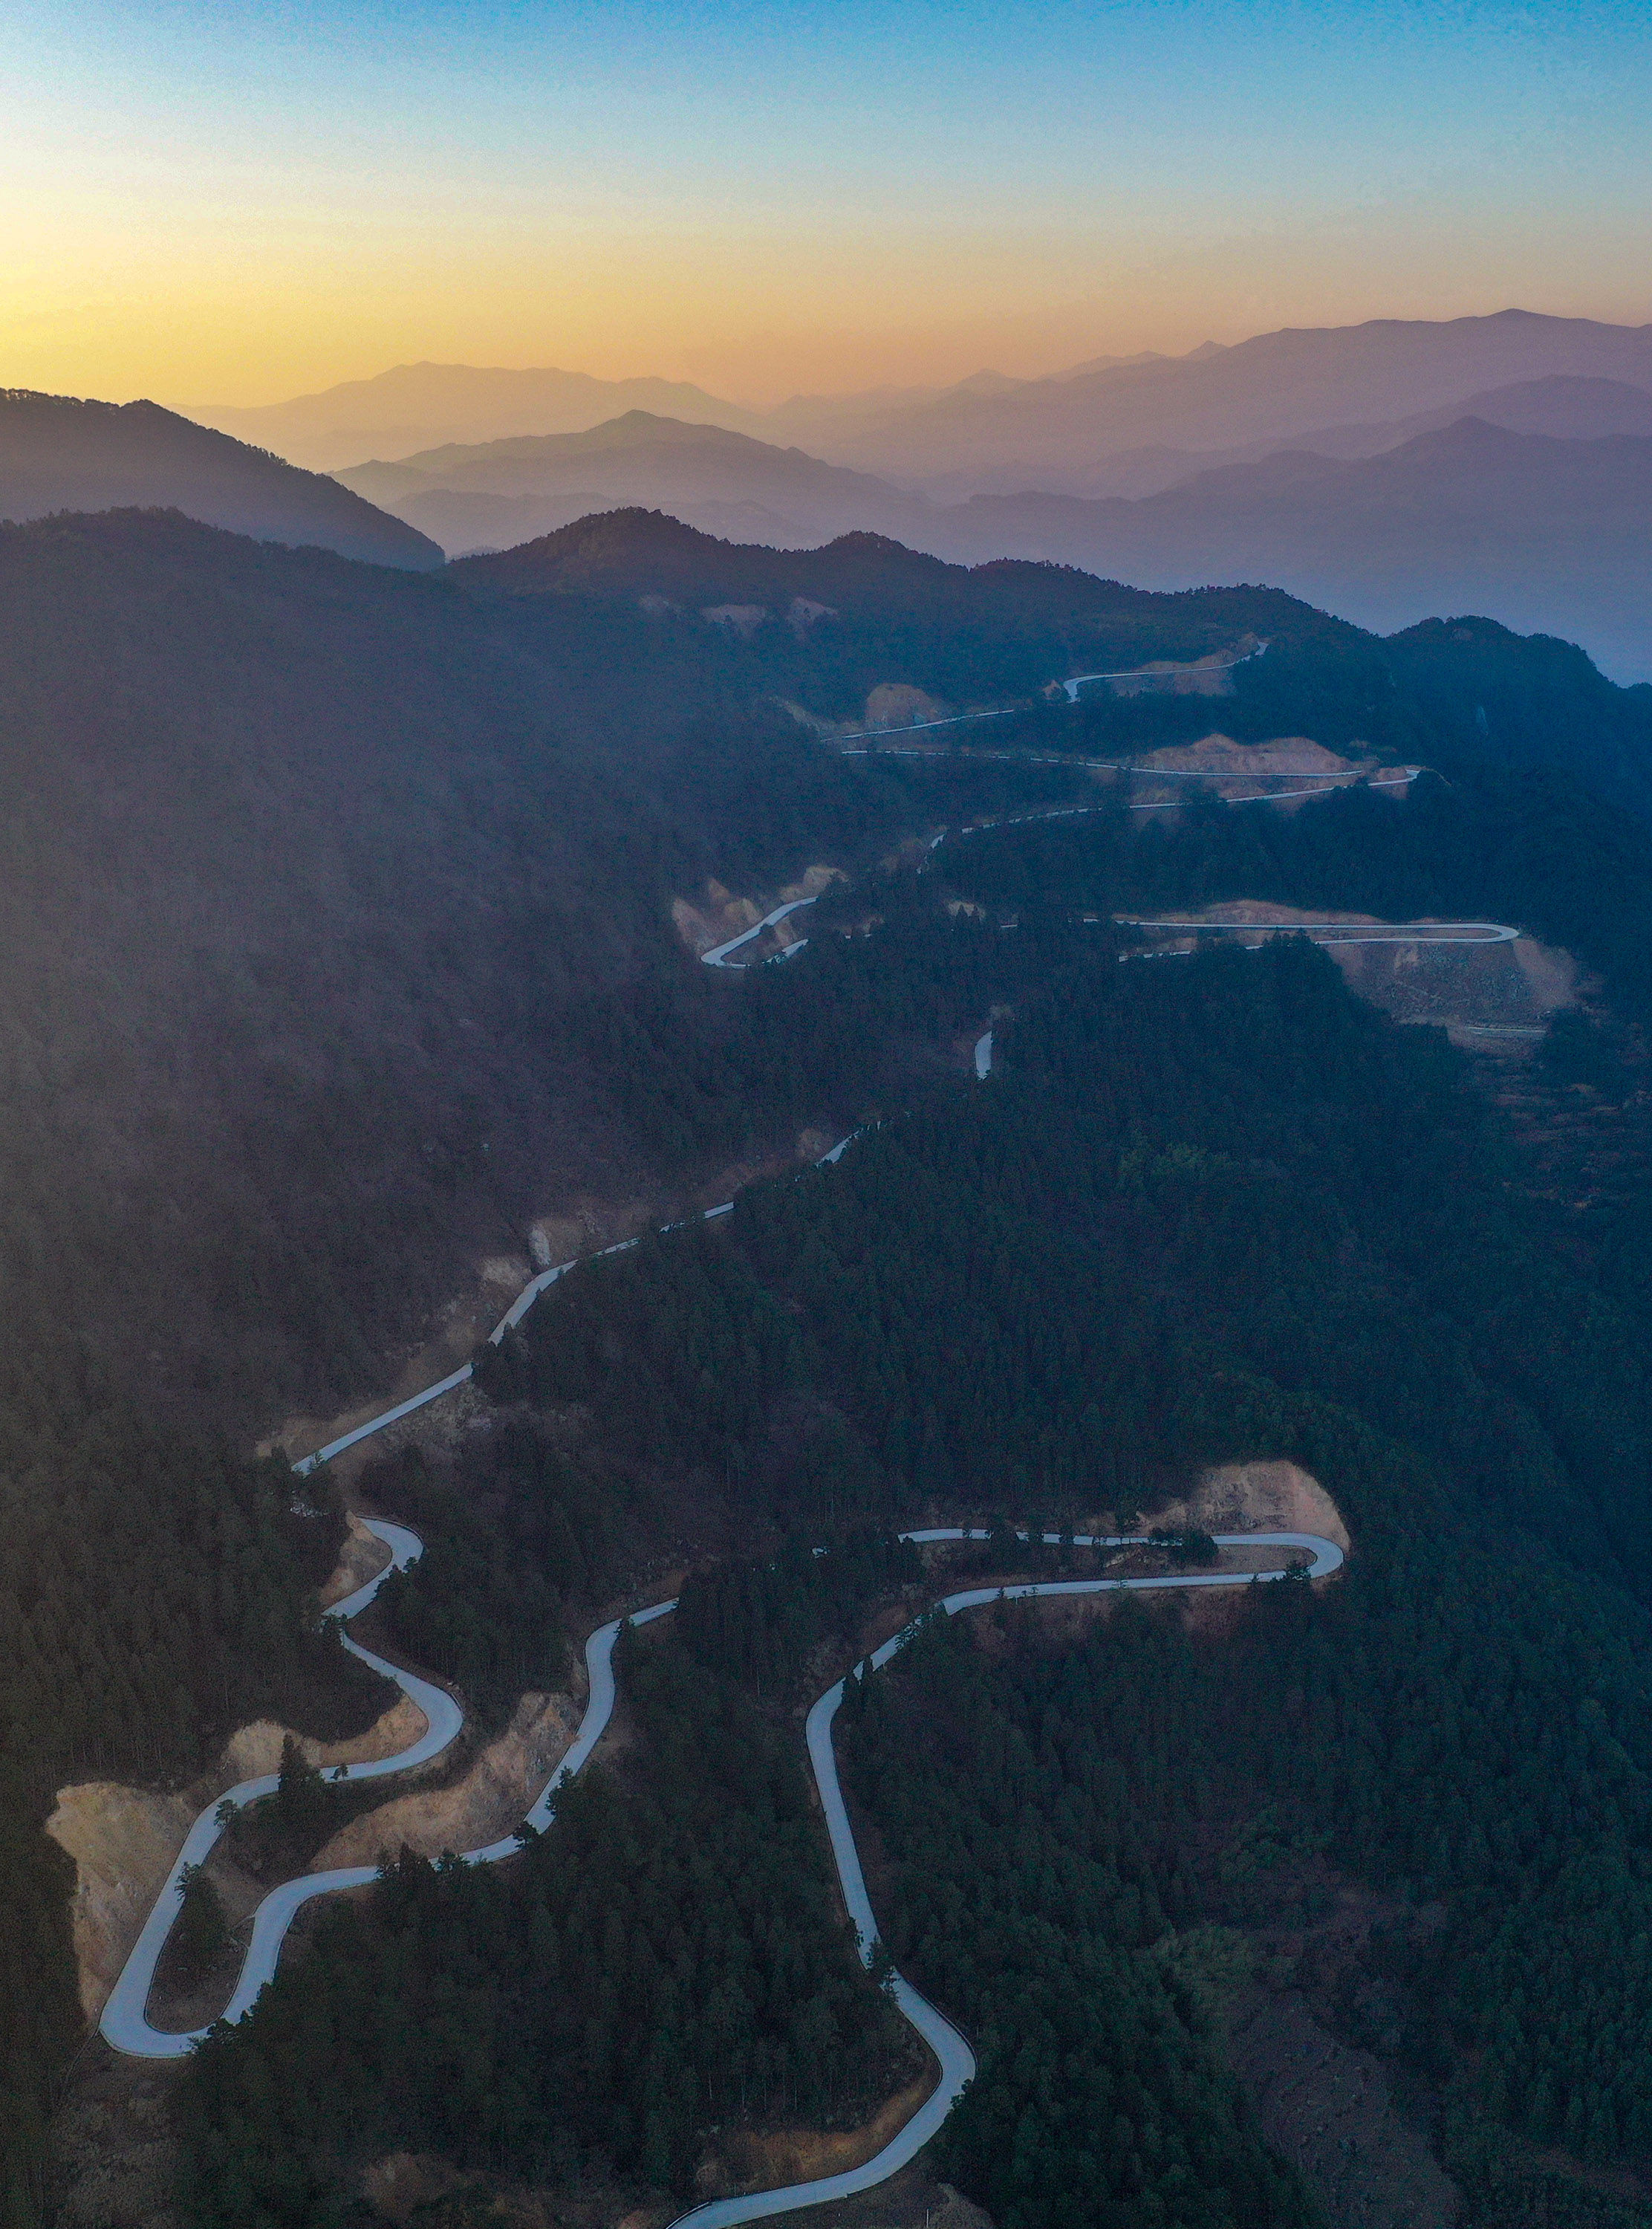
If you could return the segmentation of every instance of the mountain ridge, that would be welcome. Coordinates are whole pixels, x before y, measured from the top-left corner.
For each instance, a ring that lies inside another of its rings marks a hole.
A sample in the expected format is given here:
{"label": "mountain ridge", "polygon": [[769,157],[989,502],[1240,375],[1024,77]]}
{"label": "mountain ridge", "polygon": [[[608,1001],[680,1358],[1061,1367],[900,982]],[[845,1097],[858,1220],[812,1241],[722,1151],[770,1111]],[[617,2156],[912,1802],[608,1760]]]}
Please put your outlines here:
{"label": "mountain ridge", "polygon": [[428,448],[453,439],[485,440],[581,430],[612,414],[615,406],[690,409],[704,419],[741,431],[760,415],[692,384],[647,376],[614,381],[553,367],[522,369],[444,364],[424,361],[275,403],[247,407],[199,405],[189,413],[198,421],[246,439],[266,440],[323,472],[359,463],[366,452],[403,437],[410,448]]}
{"label": "mountain ridge", "polygon": [[782,448],[733,429],[688,423],[635,409],[594,428],[549,436],[521,436],[481,445],[451,444],[395,462],[374,461],[337,473],[341,484],[384,505],[457,552],[482,537],[499,547],[535,538],[610,502],[662,507],[714,531],[740,517],[763,517],[774,539],[804,543],[820,533],[870,527],[912,535],[921,530],[928,505],[880,480],[823,460],[796,446]]}
{"label": "mountain ridge", "polygon": [[1487,317],[1438,321],[1377,319],[1351,327],[1290,328],[1161,363],[1112,366],[1079,377],[1033,382],[1002,396],[950,398],[889,415],[836,440],[834,459],[893,472],[911,485],[938,476],[1021,466],[1030,472],[1073,469],[1110,449],[1150,444],[1217,448],[1259,440],[1278,444],[1322,426],[1393,419],[1457,403],[1476,390],[1556,373],[1610,377],[1652,386],[1652,327],[1626,327],[1508,309]]}
{"label": "mountain ridge", "polygon": [[1102,356],[1038,378],[980,371],[946,385],[793,396],[768,408],[733,402],[688,383],[646,376],[609,382],[583,373],[418,363],[252,409],[201,404],[188,414],[326,470],[457,441],[583,430],[633,405],[721,425],[760,439],[797,440],[831,461],[943,493],[968,494],[970,474],[1002,489],[1005,471],[1085,472],[1105,454],[1151,446],[1226,450],[1349,425],[1386,425],[1426,410],[1463,406],[1491,388],[1553,375],[1614,378],[1652,387],[1652,330],[1510,308],[1488,316],[1444,320],[1376,318],[1354,326],[1286,327],[1230,344],[1207,342],[1181,355]]}
{"label": "mountain ridge", "polygon": [[[1373,457],[1331,457],[1309,446],[1281,446],[1254,460],[1218,464],[1142,498],[1086,497],[1031,489],[944,505],[836,468],[741,438],[742,474],[725,479],[709,467],[725,451],[673,437],[674,479],[650,466],[667,448],[633,445],[625,472],[604,486],[605,458],[589,435],[560,491],[563,511],[522,539],[485,532],[488,522],[534,524],[533,506],[515,499],[471,498],[475,539],[531,549],[591,512],[667,511],[720,540],[804,550],[833,542],[847,529],[872,529],[952,562],[975,567],[997,558],[1060,564],[1166,592],[1258,577],[1380,633],[1411,625],[1439,610],[1479,610],[1515,629],[1576,639],[1620,679],[1652,678],[1652,571],[1642,524],[1652,498],[1652,435],[1615,434],[1588,440],[1507,429],[1469,416],[1427,429]],[[363,488],[432,530],[444,520],[364,477]],[[697,457],[698,484],[683,467]]]}
{"label": "mountain ridge", "polygon": [[88,513],[136,507],[176,509],[203,524],[293,547],[313,545],[358,561],[432,571],[443,562],[438,544],[343,485],[143,400],[122,405],[13,389],[0,391],[0,517],[20,524],[58,512]]}

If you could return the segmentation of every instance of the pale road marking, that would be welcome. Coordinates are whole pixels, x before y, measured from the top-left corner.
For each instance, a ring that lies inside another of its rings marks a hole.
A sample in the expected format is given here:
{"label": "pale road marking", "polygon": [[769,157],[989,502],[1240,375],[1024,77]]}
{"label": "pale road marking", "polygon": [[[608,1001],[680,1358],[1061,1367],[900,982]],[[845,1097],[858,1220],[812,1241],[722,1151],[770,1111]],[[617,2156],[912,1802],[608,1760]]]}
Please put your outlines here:
{"label": "pale road marking", "polygon": [[[855,742],[867,742],[978,721],[1002,718],[1037,708],[1026,706],[1011,706],[857,731],[821,736],[822,740],[832,745]],[[1067,704],[1078,703],[1079,689],[1092,682],[1114,679],[1170,678],[1144,675],[1141,668],[1073,677],[1049,685],[1064,690]],[[1262,656],[1268,646],[1265,641],[1255,651],[1242,657],[1204,667],[1182,667],[1180,671],[1226,672]]]}
{"label": "pale road marking", "polygon": [[[471,1379],[474,1366],[468,1362],[438,1382],[391,1406],[298,1461],[293,1467],[301,1476]],[[1314,940],[1338,943],[1489,943],[1514,941],[1522,932],[1508,925],[1488,923],[1425,923],[1406,926],[1403,930],[1333,933]],[[729,956],[775,925],[817,901],[820,894],[786,903],[736,936],[701,955],[703,965],[740,972],[752,964]],[[540,1296],[584,1257],[577,1257],[542,1271],[528,1282],[489,1336],[489,1344],[500,1345],[507,1331],[517,1326]],[[960,838],[999,828],[1087,814],[1102,807],[1067,806],[976,824],[956,832],[943,830],[927,840],[932,855],[950,832]],[[1288,924],[1212,923],[1142,921],[1120,916],[1122,924],[1228,933],[1264,928],[1279,932],[1338,929],[1338,924],[1312,922]],[[786,944],[767,964],[789,960],[806,947],[806,938]],[[983,1069],[981,1042],[976,1047],[976,1072],[983,1080],[989,1071],[992,1052],[989,1044]],[[816,1165],[835,1164],[850,1140],[845,1138]],[[731,1211],[732,1201],[703,1211],[701,1220],[710,1220]],[[630,1249],[638,1241],[630,1240],[602,1250],[605,1255]],[[1143,954],[1143,958],[1178,955]],[[1265,800],[1242,799],[1233,803]]]}
{"label": "pale road marking", "polygon": [[1117,924],[1186,934],[1227,933],[1287,935],[1316,932],[1312,940],[1323,945],[1383,943],[1485,945],[1516,941],[1522,933],[1518,928],[1496,923],[1423,922],[1387,925],[1379,929],[1367,925],[1311,919],[1284,922],[1209,921],[1115,915]]}
{"label": "pale road marking", "polygon": [[[721,2229],[850,2196],[880,2184],[907,2163],[938,2131],[976,2068],[973,2052],[962,2033],[898,1972],[890,1983],[896,2006],[932,2052],[939,2067],[937,2088],[887,2146],[861,2165],[837,2175],[701,2205],[678,2217],[672,2229]],[[215,1803],[198,1817],[106,2006],[99,2026],[106,2040],[126,2055],[156,2059],[185,2057],[211,2028],[172,2032],[152,2027],[146,2009],[157,1964],[180,1906],[183,1867],[202,1862],[221,1834]],[[848,1686],[845,1678],[819,1697],[808,1715],[805,1740],[842,1894],[863,1965],[870,1968],[880,1941],[839,1780],[830,1730]],[[524,1828],[542,1833],[555,1816],[556,1795],[587,1763],[611,1720],[616,1699],[611,1654],[622,1626],[650,1623],[676,1609],[675,1598],[603,1624],[586,1641],[588,1697],[577,1738],[525,1815]],[[259,1905],[240,1979],[222,2020],[241,2020],[274,1974],[283,1939],[299,1910],[315,1898],[373,1882],[378,1868],[357,1866],[304,1876],[272,1890]],[[996,1602],[1197,1587],[1252,1585],[1284,1578],[1279,1571],[1184,1573],[1156,1577],[1036,1581],[955,1591],[934,1605],[949,1616]],[[430,1719],[426,1735],[396,1757],[334,1770],[334,1779],[362,1780],[408,1769],[440,1753],[463,1725],[463,1712],[451,1695],[374,1655],[344,1635],[345,1647],[404,1687]],[[1329,1576],[1344,1563],[1344,1551],[1330,1540],[1303,1532],[1258,1532],[1215,1536],[1216,1545],[1304,1551],[1309,1579]],[[422,1542],[407,1528],[376,1518],[365,1522],[394,1551],[389,1569],[404,1569],[422,1552]],[[497,1862],[518,1853],[522,1838],[515,1833],[458,1856],[467,1866]],[[900,1536],[917,1543],[990,1539],[984,1528],[917,1529]],[[381,1573],[327,1613],[342,1622],[371,1603],[387,1573]],[[880,1668],[922,1628],[920,1616],[872,1654],[870,1665]],[[227,1799],[239,1804],[275,1792],[278,1776],[266,1776],[231,1789]],[[1152,1545],[1130,1536],[1073,1536],[1072,1546],[1114,1548]],[[1060,1534],[1045,1532],[1044,1545],[1063,1545]]]}
{"label": "pale road marking", "polygon": [[[700,955],[708,967],[741,970],[752,965],[784,961],[805,947],[807,938],[788,943],[762,963],[733,960],[731,956],[794,914],[816,903],[823,891],[778,906],[757,922]],[[958,839],[992,830],[1066,818],[1083,817],[1108,810],[1106,803],[1053,807],[974,823],[954,831],[944,830],[928,840],[927,848],[932,852],[950,832]],[[1323,795],[1354,784],[1328,779],[1324,785],[1310,789],[1264,792],[1218,801],[1231,805],[1277,801]],[[1398,775],[1367,782],[1368,787],[1408,787],[1418,769],[1407,769]],[[1179,801],[1175,799],[1130,804],[1125,809],[1143,812],[1181,810]],[[1109,768],[1115,771],[1149,772],[1105,761],[1068,761],[1044,757],[1033,762]],[[1201,770],[1171,769],[1166,772],[1192,779],[1212,779]],[[1012,759],[1016,754],[977,754]]]}

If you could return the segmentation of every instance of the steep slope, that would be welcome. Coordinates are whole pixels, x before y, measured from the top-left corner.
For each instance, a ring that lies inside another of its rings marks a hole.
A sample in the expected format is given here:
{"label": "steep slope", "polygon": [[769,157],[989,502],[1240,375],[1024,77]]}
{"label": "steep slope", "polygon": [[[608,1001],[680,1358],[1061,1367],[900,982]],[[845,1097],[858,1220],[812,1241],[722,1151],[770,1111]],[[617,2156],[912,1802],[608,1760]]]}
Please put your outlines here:
{"label": "steep slope", "polygon": [[126,512],[0,530],[0,815],[9,833],[0,912],[0,1063],[6,1094],[0,1274],[11,1294],[61,1308],[118,1375],[138,1370],[162,1404],[206,1403],[251,1434],[289,1391],[347,1397],[385,1348],[412,1335],[476,1252],[509,1250],[537,1175],[578,1122],[579,1061],[542,1076],[568,1010],[635,964],[647,908],[613,800],[597,790],[552,730],[541,691],[444,582],[251,543],[168,515]]}
{"label": "steep slope", "polygon": [[419,363],[274,404],[253,407],[199,406],[189,413],[201,422],[271,448],[315,470],[330,471],[370,455],[401,455],[445,442],[483,443],[516,435],[547,435],[582,430],[633,408],[759,432],[758,414],[715,397],[690,383],[650,377],[611,381],[553,368],[519,369]]}
{"label": "steep slope", "polygon": [[316,545],[361,561],[413,569],[432,569],[442,561],[440,549],[422,535],[334,482],[145,401],[118,405],[10,389],[0,394],[0,517],[20,523],[60,511],[95,511],[131,506],[173,508],[208,524],[291,546]]}
{"label": "steep slope", "polygon": [[734,432],[634,410],[586,432],[476,445],[450,445],[388,463],[369,462],[337,472],[339,482],[426,532],[456,553],[483,541],[500,548],[541,536],[596,511],[643,503],[715,532],[744,514],[770,526],[762,538],[792,546],[811,543],[852,528],[922,536],[930,507],[875,479],[823,463],[798,448],[780,448]]}
{"label": "steep slope", "polygon": [[[229,1678],[244,1634],[254,1689],[290,1652],[326,1538],[280,1472],[253,1478],[136,1426],[135,1412],[241,1428],[272,1420],[290,1391],[349,1398],[423,1324],[477,1250],[505,1250],[547,1189],[611,1175],[637,1111],[607,1086],[620,1069],[670,1151],[707,1140],[743,1152],[741,1078],[778,1074],[783,1110],[813,1060],[862,1111],[882,1090],[865,1054],[934,1006],[849,999],[829,1031],[778,1022],[810,971],[763,970],[749,986],[746,1063],[730,1082],[731,1008],[690,1004],[727,992],[668,944],[665,900],[714,864],[681,837],[688,820],[743,828],[753,890],[775,859],[886,852],[892,832],[946,819],[893,793],[906,761],[833,758],[780,716],[751,710],[783,672],[824,692],[913,671],[935,687],[1033,689],[1071,656],[1188,655],[1252,628],[1270,640],[1221,710],[1240,735],[1398,736],[1444,770],[1512,768],[1559,749],[1644,787],[1649,693],[1611,691],[1576,652],[1457,624],[1381,645],[1270,589],[1156,595],[1042,564],[962,568],[867,535],[804,553],[732,548],[658,517],[611,514],[521,551],[426,579],[246,543],[170,516],[51,519],[0,533],[0,815],[8,860],[0,884],[0,1273],[7,1301],[0,1623],[10,1636],[0,1740],[24,1733],[33,1805],[53,1770],[182,1776],[245,1693]],[[0,1992],[23,1994],[62,1884],[0,1848]],[[1615,888],[1609,848],[1578,843],[1575,796],[1546,789],[1515,832],[1596,896]],[[1033,732],[1143,739],[1164,706],[1111,701],[1030,716]],[[1002,939],[944,915],[944,935],[1038,961],[1041,933]],[[769,609],[748,642],[703,611],[733,601]]]}
{"label": "steep slope", "polygon": [[298,1405],[328,1414],[388,1382],[490,1256],[509,1297],[530,1214],[584,1197],[623,1205],[650,1182],[697,1181],[694,1153],[746,1153],[753,1125],[713,1091],[684,1096],[669,1058],[683,1032],[674,1004],[720,994],[671,935],[668,897],[740,861],[754,878],[808,862],[823,839],[852,858],[922,818],[894,780],[816,751],[795,724],[728,691],[714,632],[668,667],[580,612],[571,674],[555,643],[522,646],[487,606],[443,580],[241,539],[168,512],[125,511],[0,528],[0,2213],[36,2222],[42,2114],[77,2040],[64,1861],[37,1831],[60,1785],[92,1780],[187,1783],[239,1722],[265,1714],[320,1735],[357,1731],[381,1707],[373,1686],[314,1633],[309,1595],[330,1569],[341,1531],[323,1478],[312,1507],[281,1461],[253,1466],[245,1451]]}

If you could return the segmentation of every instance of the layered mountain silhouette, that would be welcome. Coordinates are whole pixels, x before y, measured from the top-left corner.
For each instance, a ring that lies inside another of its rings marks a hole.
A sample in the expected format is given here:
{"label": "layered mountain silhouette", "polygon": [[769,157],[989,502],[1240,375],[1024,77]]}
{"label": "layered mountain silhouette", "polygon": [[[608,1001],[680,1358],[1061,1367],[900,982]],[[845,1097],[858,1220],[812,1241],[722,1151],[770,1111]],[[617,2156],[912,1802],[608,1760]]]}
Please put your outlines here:
{"label": "layered mountain silhouette", "polygon": [[713,425],[685,423],[635,409],[585,433],[439,447],[394,463],[370,462],[338,473],[341,483],[399,516],[455,552],[483,546],[504,547],[538,537],[596,510],[641,504],[726,537],[797,546],[856,528],[921,536],[930,510],[925,502],[870,476],[827,464],[796,447],[781,448]]}
{"label": "layered mountain silhouette", "polygon": [[1489,390],[1556,377],[1609,381],[1652,391],[1652,331],[1515,311],[1442,322],[1384,320],[1347,328],[1281,331],[1179,358],[1110,366],[1093,372],[1026,382],[1000,394],[959,393],[823,430],[816,446],[829,459],[941,492],[964,493],[1015,485],[1079,492],[1102,460],[1152,447],[1218,454],[1258,445],[1307,444],[1322,429],[1393,426],[1440,410],[1460,415]]}
{"label": "layered mountain silhouette", "polygon": [[[0,514],[131,504],[170,504],[212,524],[404,566],[536,541],[592,512],[660,510],[720,539],[798,550],[863,531],[971,565],[1006,556],[1069,564],[1162,589],[1265,579],[1379,630],[1407,625],[1434,610],[1468,611],[1578,640],[1620,680],[1652,679],[1652,606],[1644,521],[1652,485],[1652,331],[1509,312],[1490,318],[1280,333],[1183,357],[1106,363],[1041,382],[984,375],[944,394],[804,398],[765,419],[679,384],[420,365],[289,406],[338,432],[355,408],[497,416],[579,416],[644,390],[683,412],[631,407],[592,425],[426,445],[318,478],[151,405],[83,404],[28,395],[0,398]],[[798,426],[813,419],[818,449],[757,438],[753,425]]]}
{"label": "layered mountain silhouette", "polygon": [[441,549],[416,530],[336,482],[144,401],[121,405],[13,390],[0,392],[0,517],[20,523],[59,512],[94,512],[129,507],[175,509],[204,524],[294,547],[313,545],[372,563],[430,570],[442,562]]}
{"label": "layered mountain silhouette", "polygon": [[1203,473],[1144,500],[1088,500],[1043,494],[976,498],[939,517],[930,545],[954,556],[1021,556],[1057,560],[1162,589],[1190,587],[1214,580],[1265,580],[1369,628],[1386,633],[1443,610],[1482,613],[1516,630],[1552,633],[1581,643],[1604,668],[1623,680],[1652,678],[1652,436],[1623,434],[1585,441],[1518,433],[1468,417],[1370,459],[1331,459],[1301,449]]}
{"label": "layered mountain silhouette", "polygon": [[[944,498],[1038,486],[1061,492],[1142,494],[1203,467],[1291,444],[1361,454],[1423,430],[1429,414],[1480,414],[1502,423],[1496,392],[1558,379],[1615,383],[1652,392],[1652,331],[1512,310],[1450,321],[1380,320],[1353,327],[1279,331],[1228,346],[1207,343],[1183,356],[1099,357],[1052,377],[1025,379],[986,370],[944,388],[878,388],[861,394],[798,395],[767,411],[717,397],[690,383],[650,378],[610,381],[554,369],[518,370],[420,363],[258,409],[198,407],[190,416],[311,466],[334,470],[372,458],[405,459],[440,446],[583,432],[634,410],[743,433]],[[1576,434],[1638,430],[1631,425],[1520,422],[1515,430]]]}
{"label": "layered mountain silhouette", "polygon": [[[1386,632],[1440,610],[1481,612],[1512,627],[1576,639],[1621,680],[1652,678],[1652,549],[1644,527],[1652,498],[1652,430],[1581,440],[1463,418],[1421,432],[1377,455],[1329,456],[1302,447],[1205,471],[1138,499],[1029,491],[941,505],[880,480],[719,430],[631,416],[585,435],[437,453],[404,466],[368,466],[346,476],[356,487],[457,550],[535,542],[592,511],[659,510],[723,540],[799,551],[855,530],[893,536],[912,548],[973,565],[1005,556],[1052,562],[1162,590],[1265,580],[1366,626]],[[1552,382],[1507,391],[1509,414],[1552,422],[1652,424],[1652,399],[1621,383]]]}
{"label": "layered mountain silhouette", "polygon": [[401,457],[446,443],[481,443],[510,437],[579,432],[635,408],[752,432],[763,431],[759,413],[719,399],[692,383],[647,376],[614,381],[553,368],[512,369],[419,363],[275,404],[250,408],[201,406],[189,414],[201,422],[262,445],[313,469],[331,470],[374,456]]}
{"label": "layered mountain silhouette", "polygon": [[[1514,432],[1585,440],[1623,434],[1652,435],[1652,389],[1615,379],[1557,374],[1475,392],[1459,401],[1397,419],[1321,427],[1291,437],[1283,446],[1333,457],[1367,457],[1389,451],[1417,435],[1472,417]],[[1140,497],[1156,493],[1224,465],[1256,462],[1281,450],[1279,440],[1261,440],[1219,449],[1178,448],[1160,442],[1108,455],[1079,470],[1033,473],[1016,465],[963,472],[929,484],[932,497],[950,486],[961,492],[1015,494],[1033,486],[1078,495]]]}

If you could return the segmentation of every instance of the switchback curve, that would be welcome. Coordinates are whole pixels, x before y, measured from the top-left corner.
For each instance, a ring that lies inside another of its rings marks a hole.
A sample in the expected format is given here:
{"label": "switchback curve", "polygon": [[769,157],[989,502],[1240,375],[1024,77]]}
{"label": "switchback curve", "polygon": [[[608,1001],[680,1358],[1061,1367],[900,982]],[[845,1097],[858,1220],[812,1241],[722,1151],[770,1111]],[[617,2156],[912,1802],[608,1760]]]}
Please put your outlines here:
{"label": "switchback curve", "polygon": [[[932,2052],[939,2069],[936,2089],[888,2144],[859,2168],[804,2183],[706,2203],[679,2217],[676,2229],[723,2229],[853,2195],[888,2179],[935,2136],[976,2067],[966,2039],[902,1976],[894,1973],[890,1984],[896,2005]],[[104,2009],[99,2027],[106,2040],[127,2055],[149,2059],[182,2058],[209,2032],[157,2030],[147,2019],[147,2002],[159,1957],[181,1905],[183,1870],[203,1861],[220,1836],[221,1802],[244,1802],[275,1792],[275,1775],[242,1783],[198,1816]],[[831,1727],[846,1691],[845,1678],[816,1700],[806,1722],[806,1744],[842,1894],[863,1964],[871,1965],[880,1940],[836,1769]],[[589,1692],[578,1736],[525,1816],[525,1828],[542,1832],[554,1816],[557,1795],[589,1759],[611,1720],[616,1697],[611,1654],[622,1626],[650,1623],[676,1609],[673,1599],[601,1625],[585,1644]],[[241,1974],[221,2019],[239,2020],[274,1973],[283,1940],[298,1911],[314,1898],[374,1881],[376,1866],[354,1866],[302,1876],[270,1892],[258,1908]],[[932,1608],[948,1615],[1003,1600],[1266,1583],[1286,1576],[1279,1571],[1181,1573],[1159,1577],[1034,1581],[954,1591]],[[460,1729],[464,1716],[451,1694],[368,1652],[346,1635],[343,1645],[402,1686],[427,1714],[426,1734],[395,1757],[337,1769],[337,1776],[360,1780],[403,1770],[441,1753]],[[1309,1577],[1326,1577],[1345,1561],[1340,1546],[1318,1536],[1293,1532],[1216,1535],[1217,1546],[1270,1547],[1307,1553]],[[368,1527],[393,1549],[389,1570],[406,1568],[423,1550],[415,1533],[385,1520],[368,1519]],[[497,1862],[518,1852],[521,1836],[515,1833],[459,1856],[468,1865]],[[989,1539],[981,1529],[944,1527],[915,1530],[901,1536],[918,1543]],[[383,1571],[328,1613],[343,1621],[368,1606],[387,1574]],[[877,1648],[869,1662],[880,1668],[921,1628],[921,1616]],[[1074,1546],[1117,1548],[1149,1544],[1122,1536],[1076,1536]]]}

